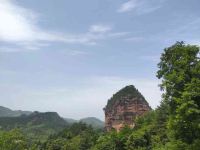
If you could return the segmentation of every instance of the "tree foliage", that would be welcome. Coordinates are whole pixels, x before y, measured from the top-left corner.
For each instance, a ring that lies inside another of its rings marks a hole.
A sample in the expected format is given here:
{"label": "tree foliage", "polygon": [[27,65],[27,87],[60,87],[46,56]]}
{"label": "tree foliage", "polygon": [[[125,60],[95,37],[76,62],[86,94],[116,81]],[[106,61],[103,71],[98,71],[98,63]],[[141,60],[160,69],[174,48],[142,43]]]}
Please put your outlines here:
{"label": "tree foliage", "polygon": [[169,106],[170,110],[169,115],[168,128],[170,132],[172,137],[188,144],[192,144],[195,140],[200,138],[200,68],[199,47],[192,45],[187,45],[182,42],[178,42],[170,47],[165,49],[163,54],[162,54],[160,63],[158,64],[159,70],[157,75],[162,81],[161,87],[165,92],[164,96],[164,100]]}
{"label": "tree foliage", "polygon": [[15,129],[8,132],[2,131],[0,131],[0,150],[20,150],[27,149],[28,147],[27,139],[25,137],[20,131],[20,130]]}

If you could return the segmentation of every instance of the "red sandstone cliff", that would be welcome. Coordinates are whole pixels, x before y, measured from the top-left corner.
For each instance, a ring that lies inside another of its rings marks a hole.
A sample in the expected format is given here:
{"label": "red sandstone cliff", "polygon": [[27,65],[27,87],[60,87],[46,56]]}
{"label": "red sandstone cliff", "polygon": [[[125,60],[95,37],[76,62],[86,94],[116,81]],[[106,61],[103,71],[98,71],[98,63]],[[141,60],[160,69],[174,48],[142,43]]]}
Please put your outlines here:
{"label": "red sandstone cliff", "polygon": [[131,127],[134,127],[134,121],[137,116],[143,115],[143,114],[151,109],[148,103],[145,99],[141,94],[134,86],[130,85],[131,86],[127,86],[115,94],[114,94],[112,98],[108,100],[108,102],[105,108],[104,107],[105,117],[105,128],[108,132],[109,131],[113,128],[117,130],[118,131],[125,125],[127,125]]}

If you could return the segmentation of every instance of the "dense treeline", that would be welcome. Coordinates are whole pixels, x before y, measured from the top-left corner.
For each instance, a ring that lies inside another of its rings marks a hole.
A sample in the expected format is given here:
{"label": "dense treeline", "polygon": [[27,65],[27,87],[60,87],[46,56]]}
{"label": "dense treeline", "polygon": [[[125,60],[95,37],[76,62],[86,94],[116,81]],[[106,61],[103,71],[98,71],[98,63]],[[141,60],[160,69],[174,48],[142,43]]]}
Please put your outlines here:
{"label": "dense treeline", "polygon": [[57,134],[50,136],[44,143],[32,143],[22,134],[17,130],[13,130],[8,132],[2,131],[0,133],[0,146],[2,150],[19,150],[23,149],[36,150],[40,149],[49,150],[199,150],[200,144],[200,57],[199,59],[200,53],[199,47],[191,45],[187,45],[182,42],[177,42],[177,43],[168,48],[165,49],[161,57],[158,67],[157,77],[162,80],[160,87],[164,92],[162,101],[159,107],[141,117],[136,118],[136,126],[132,129],[125,127],[119,132],[113,131],[107,133],[95,130],[93,128],[82,123],[76,123]]}

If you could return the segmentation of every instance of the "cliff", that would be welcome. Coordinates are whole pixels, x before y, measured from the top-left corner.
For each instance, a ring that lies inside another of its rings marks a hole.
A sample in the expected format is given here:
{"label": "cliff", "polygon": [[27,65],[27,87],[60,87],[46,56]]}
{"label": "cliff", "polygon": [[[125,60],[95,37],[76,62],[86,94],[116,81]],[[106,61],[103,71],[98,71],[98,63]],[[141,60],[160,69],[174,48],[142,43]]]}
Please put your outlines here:
{"label": "cliff", "polygon": [[131,127],[134,127],[134,121],[137,116],[140,116],[151,109],[148,103],[139,91],[132,85],[128,86],[127,86],[112,96],[113,97],[109,99],[105,108],[104,107],[105,117],[105,128],[108,132],[109,131],[113,128],[117,130],[118,132],[123,126],[127,125]]}

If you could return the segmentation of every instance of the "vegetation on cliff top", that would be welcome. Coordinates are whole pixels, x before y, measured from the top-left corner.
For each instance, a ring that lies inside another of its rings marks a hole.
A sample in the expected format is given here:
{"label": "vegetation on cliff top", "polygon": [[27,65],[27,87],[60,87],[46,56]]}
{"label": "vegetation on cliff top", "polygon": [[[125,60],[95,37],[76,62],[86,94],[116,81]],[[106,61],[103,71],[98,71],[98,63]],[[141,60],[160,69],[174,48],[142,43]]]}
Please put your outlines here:
{"label": "vegetation on cliff top", "polygon": [[147,102],[144,97],[138,90],[139,89],[134,88],[136,87],[132,85],[128,85],[130,86],[127,86],[123,88],[116,93],[109,99],[105,108],[106,109],[108,110],[111,109],[114,104],[118,101],[125,100],[123,99],[121,98],[127,97],[131,99],[132,98],[136,98],[143,101]]}

